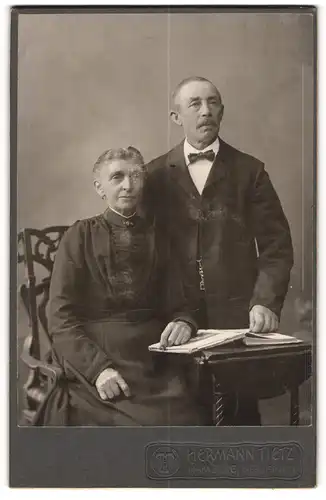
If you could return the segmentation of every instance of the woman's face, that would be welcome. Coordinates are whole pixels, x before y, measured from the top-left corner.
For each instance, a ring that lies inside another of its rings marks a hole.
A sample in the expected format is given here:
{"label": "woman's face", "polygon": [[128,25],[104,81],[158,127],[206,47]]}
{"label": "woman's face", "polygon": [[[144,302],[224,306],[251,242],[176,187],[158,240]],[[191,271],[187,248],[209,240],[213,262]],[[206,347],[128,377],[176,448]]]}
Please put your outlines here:
{"label": "woman's face", "polygon": [[95,182],[95,187],[100,196],[104,195],[108,205],[123,215],[131,215],[135,210],[137,205],[140,200],[144,184],[144,173],[142,167],[132,160],[127,160],[117,159],[103,165],[99,173],[99,180]]}

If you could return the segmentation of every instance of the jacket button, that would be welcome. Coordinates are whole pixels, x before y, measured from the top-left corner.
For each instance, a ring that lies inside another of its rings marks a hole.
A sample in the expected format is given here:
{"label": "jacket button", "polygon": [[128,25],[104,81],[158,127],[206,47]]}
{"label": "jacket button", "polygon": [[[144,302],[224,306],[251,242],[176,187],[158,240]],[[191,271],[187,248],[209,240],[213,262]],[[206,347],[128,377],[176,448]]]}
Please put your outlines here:
{"label": "jacket button", "polygon": [[205,220],[207,219],[207,215],[205,211],[201,210],[199,210],[198,213],[198,219],[201,220]]}

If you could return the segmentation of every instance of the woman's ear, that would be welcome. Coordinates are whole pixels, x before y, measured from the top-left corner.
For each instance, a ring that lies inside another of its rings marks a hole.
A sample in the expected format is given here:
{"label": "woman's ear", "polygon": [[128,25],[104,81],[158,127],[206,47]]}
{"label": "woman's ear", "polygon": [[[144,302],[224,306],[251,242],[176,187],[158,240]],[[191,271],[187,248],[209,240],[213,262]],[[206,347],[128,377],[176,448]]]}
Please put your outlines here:
{"label": "woman's ear", "polygon": [[170,118],[173,122],[179,126],[182,126],[182,122],[179,115],[178,111],[174,110],[171,110],[170,113]]}
{"label": "woman's ear", "polygon": [[95,189],[98,195],[103,199],[105,196],[104,190],[103,190],[102,186],[98,180],[95,180],[93,183]]}

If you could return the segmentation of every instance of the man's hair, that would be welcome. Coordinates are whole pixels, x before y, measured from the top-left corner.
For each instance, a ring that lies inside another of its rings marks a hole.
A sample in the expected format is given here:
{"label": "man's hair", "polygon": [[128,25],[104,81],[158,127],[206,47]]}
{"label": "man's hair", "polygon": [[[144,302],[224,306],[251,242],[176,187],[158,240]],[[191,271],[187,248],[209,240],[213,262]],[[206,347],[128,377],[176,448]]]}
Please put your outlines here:
{"label": "man's hair", "polygon": [[108,164],[115,160],[132,160],[144,168],[141,169],[145,171],[143,155],[137,149],[132,146],[126,148],[122,148],[110,149],[106,151],[102,154],[100,156],[95,163],[93,169],[93,174],[94,178],[97,178],[100,171],[103,165]]}
{"label": "man's hair", "polygon": [[220,93],[217,88],[211,81],[204,77],[196,76],[191,76],[182,80],[176,87],[173,93],[172,94],[172,103],[177,104],[176,100],[182,88],[189,83],[194,82],[204,82],[209,83],[213,86],[214,86],[219,95],[220,95]]}

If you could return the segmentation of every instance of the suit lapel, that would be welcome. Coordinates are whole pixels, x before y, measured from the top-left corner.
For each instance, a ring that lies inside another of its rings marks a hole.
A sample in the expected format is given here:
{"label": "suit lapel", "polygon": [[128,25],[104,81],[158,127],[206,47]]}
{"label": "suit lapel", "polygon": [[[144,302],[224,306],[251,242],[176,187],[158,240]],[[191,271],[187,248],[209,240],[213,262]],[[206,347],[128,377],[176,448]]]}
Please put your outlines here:
{"label": "suit lapel", "polygon": [[218,153],[215,158],[212,166],[210,172],[206,181],[205,188],[215,183],[220,183],[224,180],[226,180],[230,172],[228,167],[226,163],[227,162],[226,147],[225,143],[220,139],[220,148]]}
{"label": "suit lapel", "polygon": [[[198,200],[201,201],[201,196],[193,182],[185,162],[183,144],[184,146],[184,141],[183,141],[169,152],[167,158],[167,165],[172,179],[181,186],[188,196],[194,197]],[[229,163],[229,157],[226,143],[220,139],[220,148],[218,153],[216,156],[206,182],[203,194],[204,195],[206,189],[215,185],[221,195],[224,191],[225,196],[229,191],[228,187],[230,183],[231,169]]]}
{"label": "suit lapel", "polygon": [[207,179],[203,193],[203,197],[210,199],[215,199],[215,203],[220,206],[221,210],[226,211],[229,213],[236,211],[236,189],[232,157],[230,154],[229,148],[227,144],[220,140],[220,148],[212,166],[210,173]]}
{"label": "suit lapel", "polygon": [[168,169],[172,179],[179,184],[188,195],[189,196],[194,196],[200,200],[200,195],[193,182],[189,173],[184,157],[184,148],[183,150],[184,141],[183,141],[168,153],[167,162]]}

